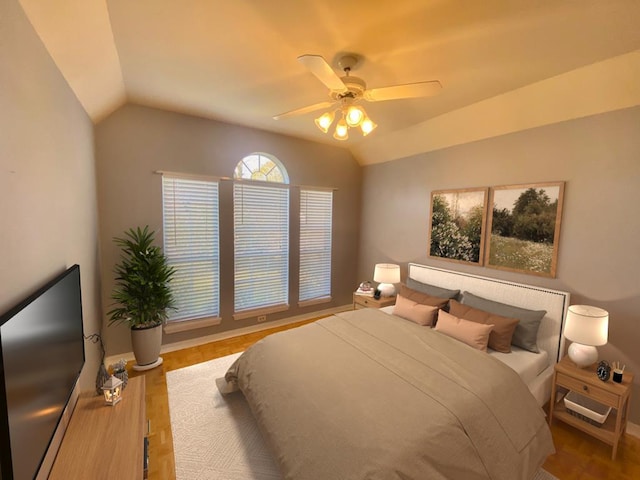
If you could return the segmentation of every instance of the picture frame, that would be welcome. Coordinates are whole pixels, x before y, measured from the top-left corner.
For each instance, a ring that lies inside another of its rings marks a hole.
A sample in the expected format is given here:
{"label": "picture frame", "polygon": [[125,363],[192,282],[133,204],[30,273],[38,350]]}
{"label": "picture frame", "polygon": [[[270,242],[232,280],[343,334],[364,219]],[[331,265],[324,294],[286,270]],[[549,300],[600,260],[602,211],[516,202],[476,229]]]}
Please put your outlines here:
{"label": "picture frame", "polygon": [[486,267],[540,276],[555,278],[556,274],[565,181],[491,187],[488,213],[486,246],[484,263]]}
{"label": "picture frame", "polygon": [[488,191],[487,187],[432,191],[430,203],[428,249],[428,257],[437,259],[482,266],[484,257],[485,229],[487,218]]}

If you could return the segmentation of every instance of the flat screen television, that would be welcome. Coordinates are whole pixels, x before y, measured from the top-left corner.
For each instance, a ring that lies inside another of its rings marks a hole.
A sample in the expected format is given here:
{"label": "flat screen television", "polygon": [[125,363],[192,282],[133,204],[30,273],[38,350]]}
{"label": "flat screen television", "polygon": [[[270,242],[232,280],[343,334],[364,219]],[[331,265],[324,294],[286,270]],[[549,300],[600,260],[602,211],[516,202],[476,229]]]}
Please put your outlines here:
{"label": "flat screen television", "polygon": [[47,462],[51,462],[49,450],[61,420],[68,412],[67,407],[74,391],[77,400],[76,384],[85,361],[84,338],[79,265],[74,265],[0,317],[0,442],[2,446],[0,453],[0,480],[29,480],[42,477],[41,466]]}

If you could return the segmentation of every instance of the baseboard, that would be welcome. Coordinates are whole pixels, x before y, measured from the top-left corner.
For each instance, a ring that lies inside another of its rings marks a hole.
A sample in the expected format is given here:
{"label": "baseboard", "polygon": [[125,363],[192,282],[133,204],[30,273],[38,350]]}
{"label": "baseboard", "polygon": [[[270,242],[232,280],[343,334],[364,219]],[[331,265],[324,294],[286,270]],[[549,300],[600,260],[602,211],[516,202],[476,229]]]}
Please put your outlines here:
{"label": "baseboard", "polygon": [[629,422],[627,422],[626,433],[637,438],[640,438],[640,425]]}
{"label": "baseboard", "polygon": [[[217,341],[224,340],[242,335],[253,333],[312,319],[322,316],[329,315],[354,309],[351,303],[350,304],[299,315],[282,319],[230,330],[210,335],[195,338],[179,342],[169,343],[162,346],[161,350],[161,354],[193,347]],[[105,364],[108,366],[122,359],[128,362],[135,360],[133,352],[126,352],[126,353],[105,357]]]}

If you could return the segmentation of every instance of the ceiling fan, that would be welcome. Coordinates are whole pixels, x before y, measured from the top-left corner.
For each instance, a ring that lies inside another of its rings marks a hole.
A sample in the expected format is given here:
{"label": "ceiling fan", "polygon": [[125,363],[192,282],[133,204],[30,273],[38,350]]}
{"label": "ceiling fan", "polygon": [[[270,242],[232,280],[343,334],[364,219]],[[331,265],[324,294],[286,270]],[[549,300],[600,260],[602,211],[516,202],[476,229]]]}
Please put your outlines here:
{"label": "ceiling fan", "polygon": [[344,76],[339,76],[322,56],[306,54],[298,57],[298,61],[308,69],[329,89],[330,100],[303,107],[274,116],[273,118],[277,120],[308,113],[322,109],[330,109],[314,121],[319,129],[326,133],[333,122],[336,111],[341,112],[342,116],[337,123],[334,138],[345,141],[348,137],[348,128],[353,127],[360,127],[363,135],[367,135],[377,126],[367,115],[362,106],[358,105],[362,100],[372,102],[431,96],[437,94],[443,86],[436,80],[389,86],[380,88],[368,89],[364,80],[349,73],[359,63],[356,55],[344,55],[338,61],[338,65],[344,72]]}

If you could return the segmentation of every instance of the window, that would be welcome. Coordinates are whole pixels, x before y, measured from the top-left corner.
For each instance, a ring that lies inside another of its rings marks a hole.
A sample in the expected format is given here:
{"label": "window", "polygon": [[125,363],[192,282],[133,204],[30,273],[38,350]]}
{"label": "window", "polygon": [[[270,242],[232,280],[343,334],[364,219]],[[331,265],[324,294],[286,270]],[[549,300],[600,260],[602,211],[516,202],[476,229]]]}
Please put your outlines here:
{"label": "window", "polygon": [[[234,173],[234,239],[235,291],[234,296],[235,318],[237,319],[284,310],[288,308],[289,270],[289,191],[286,185],[288,178],[283,166],[274,158],[264,154],[256,153],[246,157],[238,163]],[[246,182],[241,180],[258,180],[254,182]]]}
{"label": "window", "polygon": [[234,179],[253,180],[288,184],[289,182],[286,171],[279,161],[268,155],[261,153],[254,153],[242,159],[237,165],[234,174]]}
{"label": "window", "polygon": [[[289,306],[290,270],[290,235],[299,235],[299,283],[291,287],[298,292],[298,307],[331,301],[331,267],[333,190],[312,187],[300,187],[299,231],[290,232],[290,186],[287,171],[277,158],[264,153],[252,153],[238,162],[234,170],[233,189],[223,189],[220,200],[219,182],[226,180],[203,176],[162,172],[164,252],[170,265],[176,270],[171,286],[175,297],[177,310],[171,312],[165,331],[172,333],[220,323],[221,292],[231,292],[232,284],[221,284],[220,257],[234,259],[234,296],[222,297],[224,310],[233,301],[234,319],[239,320],[287,310]],[[233,214],[233,243],[225,241],[220,245],[219,214],[225,219]]]}
{"label": "window", "polygon": [[219,236],[218,213],[218,182],[175,177],[163,174],[163,213],[164,251],[169,263],[176,271],[171,283],[176,303],[177,310],[170,311],[169,322],[181,321],[199,318],[219,317]]}
{"label": "window", "polygon": [[299,302],[304,303],[315,303],[320,300],[330,300],[331,290],[332,212],[333,191],[326,191],[302,189],[300,193],[300,261],[299,284]]}

